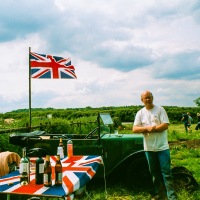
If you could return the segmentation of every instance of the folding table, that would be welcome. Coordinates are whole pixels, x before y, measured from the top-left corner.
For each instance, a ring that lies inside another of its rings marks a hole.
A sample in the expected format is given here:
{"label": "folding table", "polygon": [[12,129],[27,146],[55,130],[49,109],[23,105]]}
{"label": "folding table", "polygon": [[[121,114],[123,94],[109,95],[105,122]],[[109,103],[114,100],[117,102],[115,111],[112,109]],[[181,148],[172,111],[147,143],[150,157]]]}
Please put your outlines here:
{"label": "folding table", "polygon": [[[62,186],[55,186],[55,178],[54,169],[56,161],[56,156],[51,156],[50,159],[52,167],[52,187],[46,187],[42,184],[38,185],[35,184],[35,171],[31,172],[30,177],[30,183],[25,186],[20,185],[19,170],[14,171],[0,178],[0,193],[4,193],[7,194],[7,200],[10,200],[10,194],[16,194],[36,196],[43,197],[50,197],[61,198],[65,199],[70,200],[74,198],[74,192],[82,188],[92,179],[96,172],[100,164],[102,164],[102,156],[94,156],[91,155],[87,156],[74,156],[70,158],[65,157],[65,158],[61,160],[62,165],[63,169],[63,181]],[[32,157],[30,160],[34,160]]]}

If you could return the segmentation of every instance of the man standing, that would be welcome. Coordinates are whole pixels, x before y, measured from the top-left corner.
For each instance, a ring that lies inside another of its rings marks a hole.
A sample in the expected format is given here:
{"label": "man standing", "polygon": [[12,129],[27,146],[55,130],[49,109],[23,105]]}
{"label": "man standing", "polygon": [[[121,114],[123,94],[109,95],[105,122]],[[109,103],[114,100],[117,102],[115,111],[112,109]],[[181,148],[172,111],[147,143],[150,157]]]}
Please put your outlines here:
{"label": "man standing", "polygon": [[193,118],[192,118],[190,113],[188,112],[187,111],[188,119],[188,126],[187,124],[188,128],[188,131],[191,132],[192,132],[191,127],[192,121],[193,123]]}
{"label": "man standing", "polygon": [[196,130],[200,129],[200,113],[197,113],[197,124],[195,130]]}
{"label": "man standing", "polygon": [[188,118],[189,120],[188,114],[184,113],[183,112],[182,117],[181,122],[182,120],[185,128],[186,133],[188,133]]}
{"label": "man standing", "polygon": [[152,195],[152,200],[160,200],[165,198],[161,189],[162,184],[164,186],[164,190],[165,196],[167,195],[168,200],[176,200],[176,197],[173,184],[173,178],[171,168],[171,163],[170,152],[168,143],[167,132],[169,121],[167,114],[164,108],[157,106],[153,104],[153,94],[149,91],[144,91],[141,95],[141,100],[145,107],[138,111],[136,115],[133,127],[133,133],[143,133],[144,137],[144,149],[146,157],[148,162],[149,168],[151,174],[154,187],[154,192]]}

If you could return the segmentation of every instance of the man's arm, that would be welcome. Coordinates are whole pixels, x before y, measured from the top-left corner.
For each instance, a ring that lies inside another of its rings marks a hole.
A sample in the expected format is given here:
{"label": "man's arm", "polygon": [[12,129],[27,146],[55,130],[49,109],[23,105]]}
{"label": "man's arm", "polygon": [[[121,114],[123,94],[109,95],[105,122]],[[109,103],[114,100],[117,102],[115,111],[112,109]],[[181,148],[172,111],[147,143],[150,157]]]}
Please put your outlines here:
{"label": "man's arm", "polygon": [[148,133],[157,132],[161,132],[168,129],[168,123],[165,123],[161,124],[157,126],[147,126],[145,127],[134,125],[132,130],[133,130],[134,133]]}
{"label": "man's arm", "polygon": [[169,124],[167,123],[163,123],[155,127],[155,131],[153,132],[161,132],[168,129]]}
{"label": "man's arm", "polygon": [[134,125],[132,131],[135,133],[143,133],[147,132],[147,127],[138,126]]}
{"label": "man's arm", "polygon": [[132,130],[133,130],[134,133],[148,133],[155,132],[155,130],[156,126],[147,126],[145,127],[134,125]]}

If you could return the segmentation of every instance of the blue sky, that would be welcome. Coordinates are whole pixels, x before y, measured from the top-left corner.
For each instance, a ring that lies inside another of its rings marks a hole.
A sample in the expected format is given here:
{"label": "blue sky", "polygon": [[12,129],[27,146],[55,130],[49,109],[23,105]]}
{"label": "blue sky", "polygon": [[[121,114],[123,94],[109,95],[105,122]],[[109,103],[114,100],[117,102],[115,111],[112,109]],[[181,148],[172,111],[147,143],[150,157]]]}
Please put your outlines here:
{"label": "blue sky", "polygon": [[77,80],[68,79],[64,80],[45,80],[31,79],[32,101],[32,108],[44,108],[48,107],[59,108],[67,108],[113,106],[141,105],[140,97],[141,91],[148,90],[153,91],[155,104],[169,106],[195,106],[194,100],[200,96],[200,2],[196,0],[139,0],[67,0],[17,0],[8,0],[1,2],[0,13],[0,83],[1,87],[0,94],[0,113],[29,107],[28,60],[29,46],[33,52],[65,57],[70,57],[76,70]]}

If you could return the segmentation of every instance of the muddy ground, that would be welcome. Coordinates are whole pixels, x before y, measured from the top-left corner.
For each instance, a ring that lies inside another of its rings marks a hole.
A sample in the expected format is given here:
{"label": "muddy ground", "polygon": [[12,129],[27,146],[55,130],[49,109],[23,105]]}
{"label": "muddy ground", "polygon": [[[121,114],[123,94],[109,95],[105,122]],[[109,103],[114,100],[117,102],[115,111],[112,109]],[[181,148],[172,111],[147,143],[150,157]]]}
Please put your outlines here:
{"label": "muddy ground", "polygon": [[179,147],[183,147],[189,149],[195,149],[200,148],[200,139],[196,139],[192,140],[185,140],[181,141],[169,142],[170,147],[172,148]]}

